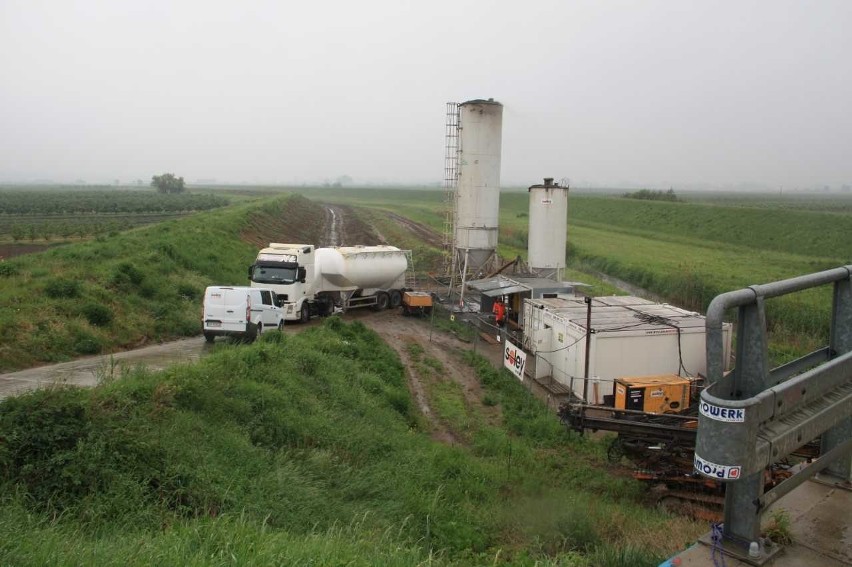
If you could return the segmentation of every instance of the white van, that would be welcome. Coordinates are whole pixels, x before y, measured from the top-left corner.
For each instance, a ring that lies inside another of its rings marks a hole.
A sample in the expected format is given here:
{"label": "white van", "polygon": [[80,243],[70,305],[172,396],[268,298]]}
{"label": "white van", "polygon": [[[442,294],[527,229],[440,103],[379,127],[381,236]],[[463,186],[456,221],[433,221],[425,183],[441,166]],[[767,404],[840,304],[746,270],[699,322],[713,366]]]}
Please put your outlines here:
{"label": "white van", "polygon": [[284,315],[275,292],[269,289],[237,286],[211,286],[206,288],[202,312],[203,333],[207,342],[213,342],[216,336],[232,336],[253,339],[268,329],[284,329]]}

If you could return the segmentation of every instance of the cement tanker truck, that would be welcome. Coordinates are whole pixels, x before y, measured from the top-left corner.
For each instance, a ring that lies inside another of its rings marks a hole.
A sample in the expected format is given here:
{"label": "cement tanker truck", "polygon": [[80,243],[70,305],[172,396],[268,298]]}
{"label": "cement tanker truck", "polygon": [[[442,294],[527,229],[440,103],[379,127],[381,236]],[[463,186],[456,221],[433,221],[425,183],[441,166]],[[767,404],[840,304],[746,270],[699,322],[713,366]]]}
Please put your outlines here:
{"label": "cement tanker truck", "polygon": [[347,309],[370,306],[377,310],[400,306],[405,288],[405,276],[409,265],[408,258],[410,253],[392,246],[360,246],[317,248],[313,245],[301,244],[271,243],[268,247],[261,250],[248,272],[252,287],[270,288],[277,293],[285,320],[308,322],[312,316],[324,316],[333,313],[335,309]]}

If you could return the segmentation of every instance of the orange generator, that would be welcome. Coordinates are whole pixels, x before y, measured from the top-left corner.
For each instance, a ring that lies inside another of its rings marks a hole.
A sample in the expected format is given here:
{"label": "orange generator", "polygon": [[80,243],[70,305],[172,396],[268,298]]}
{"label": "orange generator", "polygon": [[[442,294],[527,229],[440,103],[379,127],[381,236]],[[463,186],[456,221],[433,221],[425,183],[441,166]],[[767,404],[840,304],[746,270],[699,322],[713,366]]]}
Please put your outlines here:
{"label": "orange generator", "polygon": [[679,413],[689,408],[692,383],[689,379],[673,374],[631,377],[620,377],[615,380],[615,408],[640,411],[657,414],[668,413]]}

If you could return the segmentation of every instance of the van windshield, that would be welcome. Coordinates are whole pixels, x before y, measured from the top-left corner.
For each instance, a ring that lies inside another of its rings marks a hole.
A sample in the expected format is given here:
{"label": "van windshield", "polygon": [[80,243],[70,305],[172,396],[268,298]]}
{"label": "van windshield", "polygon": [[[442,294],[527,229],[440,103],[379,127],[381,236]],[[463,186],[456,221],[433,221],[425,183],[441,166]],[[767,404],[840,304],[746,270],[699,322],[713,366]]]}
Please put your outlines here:
{"label": "van windshield", "polygon": [[289,284],[296,282],[297,268],[259,266],[255,266],[252,275],[252,281],[257,283],[278,284]]}

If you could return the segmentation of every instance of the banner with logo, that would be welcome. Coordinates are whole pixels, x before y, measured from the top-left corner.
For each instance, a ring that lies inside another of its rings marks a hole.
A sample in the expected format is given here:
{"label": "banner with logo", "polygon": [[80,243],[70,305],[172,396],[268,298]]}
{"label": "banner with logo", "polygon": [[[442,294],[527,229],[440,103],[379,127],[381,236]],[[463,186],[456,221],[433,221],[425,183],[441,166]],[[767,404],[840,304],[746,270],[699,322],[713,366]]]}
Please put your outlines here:
{"label": "banner with logo", "polygon": [[508,340],[505,342],[504,353],[504,366],[512,372],[519,380],[524,381],[524,371],[526,360],[526,354],[522,348],[518,347]]}

